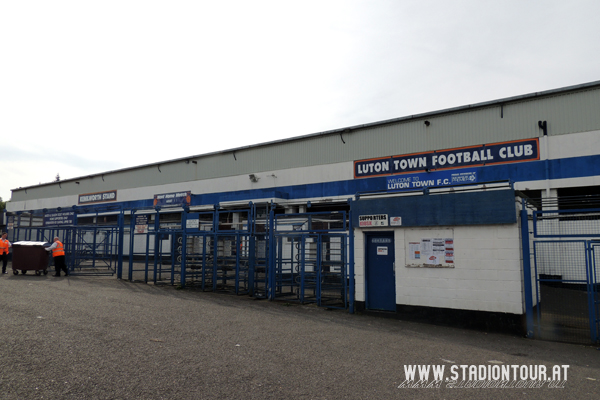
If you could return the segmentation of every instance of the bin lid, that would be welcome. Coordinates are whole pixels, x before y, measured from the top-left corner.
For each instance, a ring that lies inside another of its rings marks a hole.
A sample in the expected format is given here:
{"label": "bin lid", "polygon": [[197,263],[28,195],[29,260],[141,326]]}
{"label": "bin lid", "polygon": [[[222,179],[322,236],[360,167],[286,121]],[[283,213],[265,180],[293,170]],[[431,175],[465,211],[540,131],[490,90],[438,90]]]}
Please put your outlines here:
{"label": "bin lid", "polygon": [[18,242],[12,243],[13,246],[17,245],[28,246],[43,246],[48,244],[47,242],[31,241],[20,241]]}

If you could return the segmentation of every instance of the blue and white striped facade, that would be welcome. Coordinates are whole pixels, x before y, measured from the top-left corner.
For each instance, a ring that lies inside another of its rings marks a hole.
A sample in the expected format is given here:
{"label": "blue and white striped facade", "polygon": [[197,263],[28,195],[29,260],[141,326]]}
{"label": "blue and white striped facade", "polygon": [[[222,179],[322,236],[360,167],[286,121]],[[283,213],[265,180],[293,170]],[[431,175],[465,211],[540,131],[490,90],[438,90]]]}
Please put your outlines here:
{"label": "blue and white striped facade", "polygon": [[[556,197],[558,188],[600,186],[600,85],[600,81],[586,84],[347,128],[285,140],[142,166],[13,190],[7,209],[10,214],[85,207],[89,214],[108,205],[117,205],[124,210],[152,208],[156,194],[191,192],[190,209],[235,208],[249,204],[274,203],[284,212],[307,212],[311,207],[345,207],[353,213],[354,264],[356,301],[369,308],[365,239],[374,232],[392,232],[394,239],[395,305],[456,309],[521,315],[525,313],[522,243],[518,219],[519,203],[516,198],[508,212],[504,207],[502,218],[494,219],[494,209],[463,216],[468,223],[461,223],[461,215],[447,218],[464,197],[436,205],[442,218],[427,217],[428,209],[419,209],[424,218],[414,218],[415,208],[392,209],[391,202],[376,199],[431,196],[458,196],[451,179],[462,176],[468,180],[455,182],[477,184],[480,191],[486,191],[488,186],[503,185],[509,190],[540,191],[543,197]],[[425,238],[453,238],[453,263],[439,268],[411,264],[410,246]],[[412,223],[362,228],[358,222],[359,212],[389,215]],[[409,166],[404,156],[444,154],[442,169],[439,156],[435,167],[429,157],[427,165],[413,161],[412,169],[392,169]],[[115,192],[115,199],[82,205],[80,195]],[[479,151],[479,163],[460,164],[456,154]],[[532,158],[518,159],[526,151],[518,145],[532,144],[536,153]],[[376,167],[362,160],[391,160],[386,168]],[[403,187],[403,182],[427,182]],[[492,160],[491,145],[497,145]],[[423,193],[437,190],[444,194]],[[368,206],[359,206],[364,200]]]}

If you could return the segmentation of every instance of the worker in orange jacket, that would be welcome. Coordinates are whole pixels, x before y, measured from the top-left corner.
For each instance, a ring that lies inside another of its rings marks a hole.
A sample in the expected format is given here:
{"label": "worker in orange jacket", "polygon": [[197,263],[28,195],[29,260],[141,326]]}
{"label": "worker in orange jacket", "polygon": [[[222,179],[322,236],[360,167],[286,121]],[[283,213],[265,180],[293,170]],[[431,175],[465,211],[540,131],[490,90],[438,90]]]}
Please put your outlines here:
{"label": "worker in orange jacket", "polygon": [[11,244],[7,239],[7,234],[8,233],[4,232],[1,237],[0,242],[0,257],[2,261],[2,274],[7,274],[6,270],[8,259],[9,249],[12,245]]}
{"label": "worker in orange jacket", "polygon": [[60,241],[58,237],[55,237],[53,244],[45,249],[47,251],[52,251],[52,255],[54,260],[55,270],[55,275],[52,276],[61,277],[61,270],[65,272],[65,276],[68,276],[69,274],[65,261],[65,253],[63,244]]}

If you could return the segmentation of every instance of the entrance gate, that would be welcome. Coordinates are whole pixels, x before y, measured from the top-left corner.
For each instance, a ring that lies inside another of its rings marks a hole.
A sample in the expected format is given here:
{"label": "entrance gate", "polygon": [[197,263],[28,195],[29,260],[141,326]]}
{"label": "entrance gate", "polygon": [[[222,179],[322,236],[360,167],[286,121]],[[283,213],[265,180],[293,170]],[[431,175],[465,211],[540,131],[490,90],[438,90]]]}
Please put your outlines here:
{"label": "entrance gate", "polygon": [[19,227],[14,229],[11,242],[23,241],[34,241],[52,243],[55,236],[59,238],[64,245],[66,264],[70,274],[77,275],[115,275],[117,267],[119,254],[118,249],[118,228],[114,226],[103,227],[99,226],[87,227],[88,226],[78,227],[71,226],[56,228],[32,227]]}
{"label": "entrance gate", "polygon": [[30,240],[51,242],[54,236],[60,237],[65,245],[67,266],[73,275],[115,275],[129,280],[195,287],[209,291],[223,291],[260,298],[313,303],[323,307],[353,309],[353,277],[350,269],[353,249],[349,214],[345,211],[288,214],[275,214],[275,204],[267,204],[259,208],[251,203],[249,209],[241,209],[199,212],[153,209],[131,210],[128,215],[130,226],[125,226],[125,212],[121,211],[115,218],[116,225],[61,226],[56,228],[26,227],[13,229],[12,241]]}
{"label": "entrance gate", "polygon": [[349,243],[348,236],[349,226],[346,212],[332,212],[276,215],[274,221],[275,232],[274,236],[272,272],[272,294],[273,298],[304,303],[315,303],[320,306],[331,308],[347,308],[349,299],[348,266],[348,255]]}
{"label": "entrance gate", "polygon": [[533,256],[535,276],[535,289],[534,336],[542,339],[586,344],[600,342],[600,300],[599,295],[600,273],[600,242],[591,238],[600,237],[600,210],[533,211]]}
{"label": "entrance gate", "polygon": [[186,214],[186,228],[181,238],[182,248],[178,261],[181,265],[182,274],[181,279],[182,285],[193,286],[205,291],[223,291],[238,294],[247,294],[255,297],[266,298],[267,267],[266,234],[259,232],[266,230],[265,224],[257,224],[256,219],[257,208],[253,205],[248,209],[193,213]]}
{"label": "entrance gate", "polygon": [[67,257],[67,264],[71,274],[78,275],[115,275],[119,259],[118,243],[119,231],[117,227],[104,227],[94,226],[92,227],[72,227],[72,240],[66,250],[70,257]]}
{"label": "entrance gate", "polygon": [[183,280],[189,285],[198,287],[203,290],[220,291],[228,291],[237,294],[250,294],[253,281],[257,281],[256,267],[250,256],[251,243],[254,239],[247,233],[226,234],[218,233],[195,233],[186,235],[185,260],[185,276]]}

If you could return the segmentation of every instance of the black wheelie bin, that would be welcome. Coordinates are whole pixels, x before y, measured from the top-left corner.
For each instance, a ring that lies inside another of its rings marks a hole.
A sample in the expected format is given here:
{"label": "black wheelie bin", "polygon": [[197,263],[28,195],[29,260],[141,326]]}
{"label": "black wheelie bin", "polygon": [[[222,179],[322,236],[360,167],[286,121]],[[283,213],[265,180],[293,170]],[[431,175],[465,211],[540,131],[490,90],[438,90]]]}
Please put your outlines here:
{"label": "black wheelie bin", "polygon": [[13,272],[16,276],[20,270],[22,274],[25,274],[29,271],[35,271],[35,275],[48,274],[48,262],[49,252],[44,249],[49,246],[49,243],[44,242],[24,241],[20,241],[12,244],[12,266]]}

